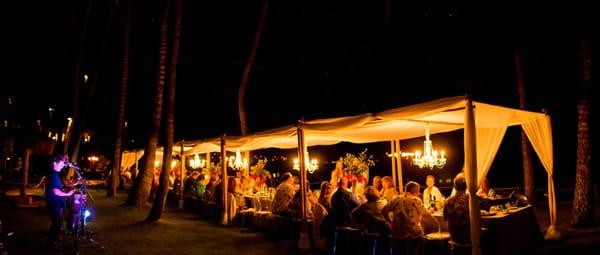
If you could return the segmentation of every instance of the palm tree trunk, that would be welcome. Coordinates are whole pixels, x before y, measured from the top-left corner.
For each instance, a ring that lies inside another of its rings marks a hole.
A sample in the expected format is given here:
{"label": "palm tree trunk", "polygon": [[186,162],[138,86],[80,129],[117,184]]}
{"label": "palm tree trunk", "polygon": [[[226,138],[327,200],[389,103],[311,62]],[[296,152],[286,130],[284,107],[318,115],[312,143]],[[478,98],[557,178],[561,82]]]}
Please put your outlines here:
{"label": "palm tree trunk", "polygon": [[127,92],[129,75],[129,42],[131,23],[131,11],[133,0],[129,0],[127,6],[123,46],[124,48],[122,68],[122,76],[119,101],[119,108],[116,132],[113,166],[109,187],[107,191],[107,196],[113,196],[117,193],[117,189],[119,182],[121,167],[121,156],[123,143],[126,101]]}
{"label": "palm tree trunk", "polygon": [[[87,29],[87,25],[90,11],[91,10],[92,0],[88,0],[87,3],[83,21],[82,26],[79,43],[80,45],[79,50],[77,56],[77,60],[75,64],[75,75],[73,83],[73,114],[71,123],[75,124],[75,121],[78,121],[79,97],[79,88],[82,77],[80,71],[81,73],[81,65],[83,57],[85,45],[85,37]],[[73,130],[72,130],[74,125],[69,126],[71,127],[67,127],[65,140],[63,144],[63,155],[67,155],[68,153],[69,144],[71,141]]]}
{"label": "palm tree trunk", "polygon": [[147,203],[155,173],[155,168],[154,163],[159,134],[160,126],[162,115],[163,93],[165,85],[165,70],[167,54],[168,34],[168,30],[169,0],[167,0],[161,20],[160,30],[159,64],[155,96],[155,106],[153,112],[151,124],[151,128],[146,146],[145,147],[145,162],[138,175],[135,181],[125,205],[134,205],[138,207],[145,206]]}
{"label": "palm tree trunk", "polygon": [[263,5],[261,12],[260,18],[257,29],[255,32],[250,53],[248,57],[247,61],[244,66],[239,88],[238,95],[238,109],[240,121],[241,135],[246,135],[248,132],[248,127],[246,111],[245,106],[245,94],[248,80],[250,72],[253,66],[253,63],[255,59],[259,45],[261,36],[269,6],[270,0],[264,0]]}
{"label": "palm tree trunk", "polygon": [[[165,142],[163,158],[163,165],[160,177],[160,181],[157,195],[146,221],[152,222],[160,219],[165,206],[168,189],[170,184],[169,179],[172,170],[171,165],[173,143],[174,123],[174,113],[176,86],[176,80],[177,66],[179,51],[179,46],[181,31],[181,25],[183,9],[183,0],[177,0],[176,5],[176,20],[173,40],[169,74],[169,84],[167,98],[167,108],[165,112],[166,116],[165,138]],[[181,165],[186,164],[181,154]]]}
{"label": "palm tree trunk", "polygon": [[[525,195],[530,203],[534,204],[535,200],[534,178],[533,173],[533,163],[531,155],[531,149],[527,138],[525,133],[521,129],[521,141],[522,155],[524,175],[524,185]],[[517,77],[519,100],[520,109],[526,110],[526,100],[524,72],[522,62],[522,58],[520,52],[518,48],[516,48],[515,53],[515,66]]]}
{"label": "palm tree trunk", "polygon": [[590,226],[593,220],[592,191],[591,186],[590,163],[590,152],[589,129],[588,117],[589,115],[589,103],[586,97],[591,81],[591,51],[589,41],[585,36],[581,43],[581,54],[582,76],[580,91],[580,98],[578,102],[578,121],[577,144],[576,174],[574,196],[571,224],[574,227]]}

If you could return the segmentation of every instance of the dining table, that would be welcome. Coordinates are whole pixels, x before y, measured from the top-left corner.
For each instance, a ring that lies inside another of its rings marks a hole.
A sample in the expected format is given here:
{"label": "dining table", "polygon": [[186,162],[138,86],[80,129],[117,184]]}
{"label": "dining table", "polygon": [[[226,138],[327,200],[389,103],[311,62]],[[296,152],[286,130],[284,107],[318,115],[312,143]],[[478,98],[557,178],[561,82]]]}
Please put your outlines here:
{"label": "dining table", "polygon": [[[480,245],[483,255],[490,255],[529,254],[533,254],[540,249],[543,238],[542,233],[535,215],[533,206],[528,205],[521,207],[512,207],[502,210],[494,211],[490,212],[486,211],[482,211],[480,223],[482,230]],[[448,223],[444,218],[442,213],[433,213],[432,215],[423,217],[421,222],[425,234],[439,232],[448,232]]]}

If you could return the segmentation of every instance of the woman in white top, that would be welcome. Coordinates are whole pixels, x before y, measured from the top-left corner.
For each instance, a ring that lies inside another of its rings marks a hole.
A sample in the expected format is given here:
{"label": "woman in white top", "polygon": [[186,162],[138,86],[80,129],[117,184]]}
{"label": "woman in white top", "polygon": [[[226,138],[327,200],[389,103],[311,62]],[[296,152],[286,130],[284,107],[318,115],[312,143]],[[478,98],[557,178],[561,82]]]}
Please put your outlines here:
{"label": "woman in white top", "polygon": [[425,189],[423,193],[423,201],[425,208],[431,212],[441,211],[443,202],[444,201],[444,197],[441,193],[438,188],[434,186],[435,182],[435,177],[432,175],[428,175],[426,178],[426,183],[427,187]]}
{"label": "woman in white top", "polygon": [[495,198],[497,197],[495,191],[489,187],[489,181],[486,176],[486,178],[483,181],[481,186],[476,193],[477,196],[485,198]]}

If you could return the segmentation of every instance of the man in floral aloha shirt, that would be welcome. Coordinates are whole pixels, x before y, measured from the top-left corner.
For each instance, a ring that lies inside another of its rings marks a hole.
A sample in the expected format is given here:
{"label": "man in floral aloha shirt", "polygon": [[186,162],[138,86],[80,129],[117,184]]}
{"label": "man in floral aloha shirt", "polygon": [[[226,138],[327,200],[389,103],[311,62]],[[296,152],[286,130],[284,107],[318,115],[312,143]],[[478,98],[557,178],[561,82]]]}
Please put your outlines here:
{"label": "man in floral aloha shirt", "polygon": [[282,177],[282,183],[277,187],[272,206],[273,213],[278,215],[290,217],[291,213],[290,204],[294,196],[296,191],[294,185],[294,180],[290,173],[285,173]]}
{"label": "man in floral aloha shirt", "polygon": [[464,176],[457,176],[454,180],[454,189],[456,190],[456,194],[448,198],[445,202],[444,209],[443,208],[444,219],[448,221],[451,240],[456,243],[466,245],[470,244],[470,234],[469,211],[469,194],[466,194],[466,182]]}

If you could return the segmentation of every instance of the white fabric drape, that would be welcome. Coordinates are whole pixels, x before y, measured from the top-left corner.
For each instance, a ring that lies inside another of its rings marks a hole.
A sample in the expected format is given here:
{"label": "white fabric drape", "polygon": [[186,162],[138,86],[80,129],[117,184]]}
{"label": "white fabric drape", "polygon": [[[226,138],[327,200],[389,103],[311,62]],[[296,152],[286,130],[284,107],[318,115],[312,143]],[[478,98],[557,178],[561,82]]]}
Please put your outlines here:
{"label": "white fabric drape", "polygon": [[128,169],[136,163],[144,154],[144,150],[140,150],[136,151],[124,151],[122,154],[121,167],[122,171],[124,169]]}
{"label": "white fabric drape", "polygon": [[477,165],[478,177],[476,185],[479,187],[484,179],[487,175],[501,143],[507,130],[507,126],[502,127],[494,128],[476,128],[476,139],[477,161]]}
{"label": "white fabric drape", "polygon": [[522,123],[522,128],[527,136],[546,171],[548,175],[548,199],[549,205],[550,225],[546,232],[545,239],[556,240],[560,239],[560,234],[556,226],[556,208],[555,191],[553,179],[553,148],[551,124],[550,116],[546,115],[538,115],[534,120],[525,122]]}

